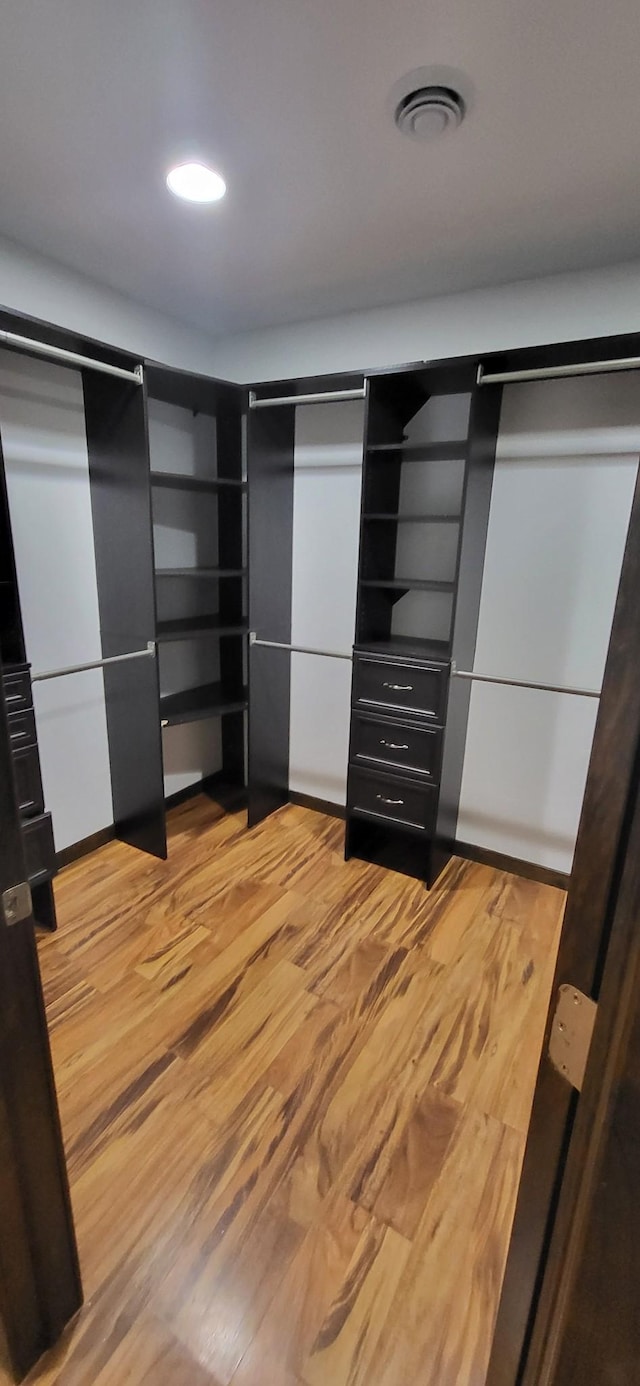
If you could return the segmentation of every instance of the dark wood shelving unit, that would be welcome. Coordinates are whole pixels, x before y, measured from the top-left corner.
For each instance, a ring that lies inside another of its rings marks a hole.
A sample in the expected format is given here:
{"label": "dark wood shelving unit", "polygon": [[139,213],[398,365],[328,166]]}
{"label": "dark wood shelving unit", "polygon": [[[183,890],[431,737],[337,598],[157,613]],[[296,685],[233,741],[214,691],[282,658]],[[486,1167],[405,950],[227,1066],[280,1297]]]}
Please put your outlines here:
{"label": "dark wood shelving unit", "polygon": [[169,695],[161,696],[160,703],[161,726],[170,726],[242,712],[246,710],[248,702],[248,692],[245,687],[240,694],[231,694],[220,681],[188,689]]}
{"label": "dark wood shelving unit", "polygon": [[[242,387],[161,366],[146,365],[148,397],[196,416],[205,416],[193,473],[154,469],[151,458],[150,494],[163,526],[193,533],[194,562],[155,567],[156,637],[159,647],[159,722],[162,728],[221,718],[222,765],[214,777],[233,791],[244,791],[246,785],[245,756],[248,665],[247,574],[247,483],[243,474],[242,419],[247,393]],[[182,556],[174,544],[165,559]]]}
{"label": "dark wood shelving unit", "polygon": [[[455,836],[469,701],[469,685],[451,678],[452,659],[469,669],[473,663],[501,392],[477,389],[465,363],[440,369],[436,366],[387,373],[370,379],[364,455],[357,606],[347,798],[346,855],[361,856],[433,884],[448,859]],[[461,440],[459,430],[467,424],[468,436]]]}

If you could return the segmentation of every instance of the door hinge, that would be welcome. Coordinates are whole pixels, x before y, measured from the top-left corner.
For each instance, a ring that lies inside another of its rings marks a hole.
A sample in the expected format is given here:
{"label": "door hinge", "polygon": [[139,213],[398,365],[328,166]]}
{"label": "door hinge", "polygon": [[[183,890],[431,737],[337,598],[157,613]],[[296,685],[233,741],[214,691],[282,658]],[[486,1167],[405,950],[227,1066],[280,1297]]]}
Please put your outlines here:
{"label": "door hinge", "polygon": [[549,1057],[556,1070],[562,1074],[575,1089],[581,1092],[597,1011],[597,1004],[574,986],[564,984],[559,987],[557,1002],[549,1040]]}
{"label": "door hinge", "polygon": [[30,887],[28,882],[22,882],[2,892],[1,900],[3,917],[5,925],[10,926],[30,917],[32,913],[32,899]]}

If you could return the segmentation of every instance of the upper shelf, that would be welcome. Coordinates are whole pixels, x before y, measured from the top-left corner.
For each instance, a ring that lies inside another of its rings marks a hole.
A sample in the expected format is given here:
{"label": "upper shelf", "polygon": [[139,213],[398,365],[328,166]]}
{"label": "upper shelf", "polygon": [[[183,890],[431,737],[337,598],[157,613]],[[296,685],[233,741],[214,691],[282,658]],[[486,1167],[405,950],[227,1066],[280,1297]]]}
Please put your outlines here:
{"label": "upper shelf", "polygon": [[204,478],[187,474],[152,471],[150,472],[152,486],[164,487],[196,492],[216,492],[227,489],[242,491],[246,489],[246,483],[241,480],[222,478]]}
{"label": "upper shelf", "polygon": [[462,460],[466,457],[467,445],[467,439],[459,440],[435,442],[413,443],[406,440],[396,443],[371,444],[367,448],[367,453],[381,456],[399,454],[403,461],[430,461]]}
{"label": "upper shelf", "polygon": [[211,637],[244,636],[248,634],[249,628],[246,623],[225,621],[217,616],[197,616],[158,621],[156,628],[156,640],[160,642],[170,642]]}

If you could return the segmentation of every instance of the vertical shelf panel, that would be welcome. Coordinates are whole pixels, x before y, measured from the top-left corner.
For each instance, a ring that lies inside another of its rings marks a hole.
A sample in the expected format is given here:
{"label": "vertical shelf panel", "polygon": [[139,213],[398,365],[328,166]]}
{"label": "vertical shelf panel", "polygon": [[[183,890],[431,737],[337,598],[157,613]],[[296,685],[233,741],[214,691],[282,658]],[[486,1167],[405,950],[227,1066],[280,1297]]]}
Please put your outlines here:
{"label": "vertical shelf panel", "polygon": [[[295,408],[286,406],[248,412],[249,487],[251,498],[249,521],[250,603],[250,627],[263,638],[291,643],[291,624]],[[291,656],[288,651],[258,648],[250,647],[249,774],[249,827],[256,824],[289,800],[289,757]]]}
{"label": "vertical shelf panel", "polygon": [[[144,389],[87,370],[83,375],[102,649],[104,657],[144,648],[155,636],[155,606],[147,430]],[[157,660],[147,658],[108,667],[103,671],[115,826],[119,839],[163,859],[167,854],[165,826]]]}

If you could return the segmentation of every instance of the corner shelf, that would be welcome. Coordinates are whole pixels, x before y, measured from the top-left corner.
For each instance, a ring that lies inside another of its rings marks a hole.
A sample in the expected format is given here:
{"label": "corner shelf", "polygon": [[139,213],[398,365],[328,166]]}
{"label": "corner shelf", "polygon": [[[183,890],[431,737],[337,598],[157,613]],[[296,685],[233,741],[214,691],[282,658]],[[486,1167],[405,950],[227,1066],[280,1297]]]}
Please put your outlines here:
{"label": "corner shelf", "polygon": [[372,444],[367,447],[367,454],[383,457],[387,455],[399,454],[403,461],[432,461],[464,460],[467,452],[467,440],[457,440],[436,442],[414,443],[404,440],[398,443],[390,443]]}
{"label": "corner shelf", "polygon": [[420,514],[385,512],[364,512],[362,517],[364,521],[381,521],[401,524],[406,523],[436,523],[459,524],[461,520],[461,514]]}
{"label": "corner shelf", "polygon": [[197,579],[242,578],[246,576],[247,568],[228,569],[213,567],[187,567],[185,568],[163,568],[154,570],[156,578],[180,578],[184,577]]}
{"label": "corner shelf", "polygon": [[160,714],[162,727],[182,724],[242,711],[247,708],[247,690],[243,688],[241,697],[231,697],[221,683],[217,682],[188,689],[173,694],[160,696]]}
{"label": "corner shelf", "polygon": [[241,623],[225,622],[219,617],[196,616],[170,620],[158,621],[156,629],[156,641],[161,642],[169,642],[218,636],[248,636],[249,628],[247,623]]}
{"label": "corner shelf", "polygon": [[379,588],[401,591],[415,590],[448,592],[453,593],[455,589],[455,581],[441,581],[422,579],[401,578],[385,579],[371,578],[361,580],[360,586],[364,588]]}
{"label": "corner shelf", "polygon": [[240,492],[246,489],[246,481],[223,478],[203,478],[187,474],[151,471],[150,475],[153,486],[184,490],[194,492],[209,492],[214,493],[223,489],[231,489]]}

